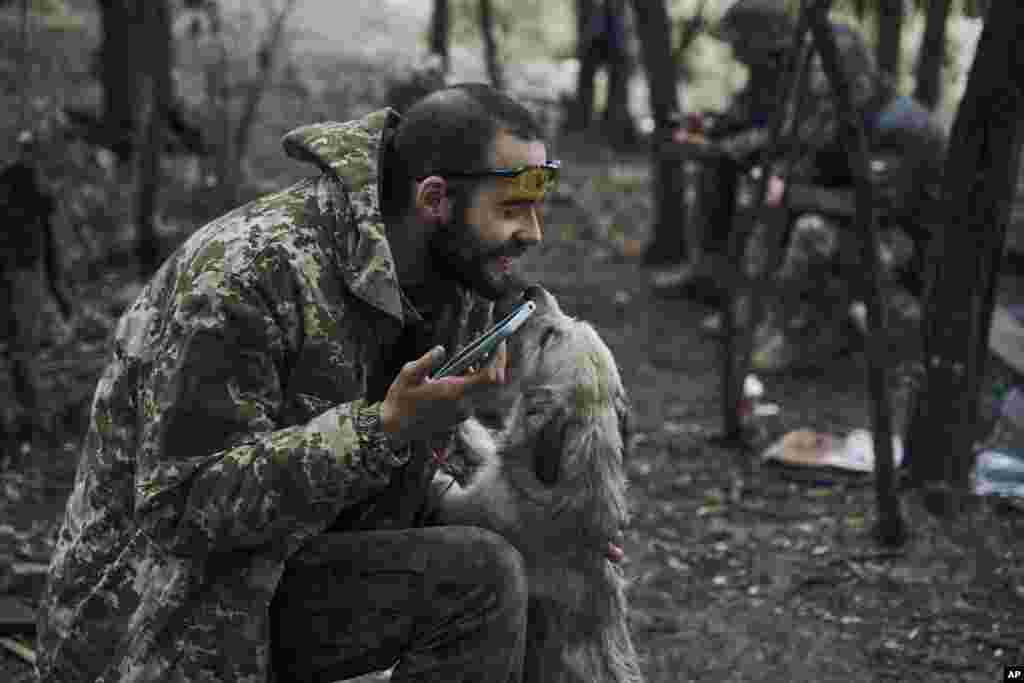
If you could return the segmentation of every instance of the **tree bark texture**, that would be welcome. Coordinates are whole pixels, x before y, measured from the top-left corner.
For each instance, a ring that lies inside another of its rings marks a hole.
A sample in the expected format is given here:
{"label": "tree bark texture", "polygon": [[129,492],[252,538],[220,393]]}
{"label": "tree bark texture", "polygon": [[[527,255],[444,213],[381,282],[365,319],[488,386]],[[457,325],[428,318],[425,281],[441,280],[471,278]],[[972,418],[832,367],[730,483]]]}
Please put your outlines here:
{"label": "tree bark texture", "polygon": [[[723,438],[727,443],[739,441],[750,447],[744,428],[743,381],[750,369],[755,332],[764,314],[763,294],[771,288],[772,275],[781,267],[784,257],[784,240],[790,216],[786,204],[787,190],[780,207],[772,207],[766,202],[769,174],[763,174],[758,182],[754,209],[739,226],[730,225],[727,241],[727,251],[730,267],[727,273],[729,297],[723,311],[722,360],[722,410]],[[806,0],[802,3],[793,43],[785,60],[784,80],[780,87],[781,105],[776,110],[765,159],[784,159],[784,168],[791,168],[799,151],[796,141],[798,126],[809,98],[808,81],[813,45],[808,39],[812,16]],[[734,215],[736,186],[740,169],[731,164],[720,169],[728,174],[732,182],[720,183],[729,211],[717,210],[722,215]],[[753,219],[768,228],[763,241],[752,239]],[[748,252],[752,248],[760,251],[757,265],[748,276]],[[743,326],[738,323],[738,310],[745,300],[751,317]]]}
{"label": "tree bark texture", "polygon": [[138,181],[136,207],[136,251],[141,273],[145,276],[155,271],[159,265],[161,251],[155,223],[161,177],[161,161],[166,129],[165,113],[171,105],[172,89],[171,70],[173,61],[170,11],[165,0],[147,0],[145,7],[143,35],[147,52],[144,56],[144,72],[148,93],[144,133],[139,151]]}
{"label": "tree bark texture", "polygon": [[432,53],[440,55],[442,59],[442,67],[446,76],[450,70],[449,40],[450,34],[450,16],[448,0],[434,0],[431,22],[430,39],[430,47]]}
{"label": "tree bark texture", "polygon": [[913,396],[907,438],[911,483],[920,486],[936,485],[956,494],[966,490],[977,433],[978,396],[989,352],[988,341],[994,298],[1020,162],[1024,100],[1024,43],[1018,39],[1024,30],[1024,5],[1014,2],[992,2],[952,131],[944,176],[945,226],[934,236],[928,256],[929,272],[923,307],[923,380]]}
{"label": "tree bark texture", "polygon": [[485,62],[489,78],[493,87],[499,90],[504,89],[504,79],[501,66],[495,32],[493,9],[491,0],[479,0],[479,16],[482,40],[483,40]]}
{"label": "tree bark texture", "polygon": [[685,239],[685,217],[683,201],[684,179],[683,165],[676,160],[665,158],[658,151],[671,136],[674,118],[679,114],[677,90],[677,70],[673,57],[670,20],[664,0],[633,0],[633,7],[650,94],[650,106],[654,120],[655,129],[652,138],[652,153],[656,211],[653,240],[646,248],[643,261],[651,266],[679,262],[685,258],[688,251]]}
{"label": "tree bark texture", "polygon": [[894,474],[891,405],[886,381],[887,361],[887,325],[881,287],[878,231],[867,138],[862,118],[854,102],[849,82],[843,68],[840,52],[827,19],[829,1],[825,0],[812,8],[811,26],[815,45],[820,56],[842,121],[841,130],[849,159],[850,168],[854,170],[856,201],[855,227],[860,243],[860,262],[865,274],[865,292],[868,311],[867,360],[867,382],[871,405],[872,434],[875,457],[875,482],[878,511],[878,537],[883,544],[893,546],[902,544],[905,538],[905,530],[894,488]]}
{"label": "tree bark texture", "polygon": [[902,41],[901,38],[904,19],[904,0],[880,0],[876,15],[878,23],[878,36],[877,59],[879,70],[896,79],[899,74]]}
{"label": "tree bark texture", "polygon": [[946,54],[946,38],[948,19],[951,10],[952,0],[932,0],[928,5],[925,29],[918,57],[916,72],[915,98],[932,110],[936,108],[941,98],[942,90],[942,72]]}
{"label": "tree bark texture", "polygon": [[594,102],[594,81],[599,65],[599,56],[596,51],[590,49],[592,40],[591,31],[595,13],[599,10],[599,6],[592,0],[576,0],[577,37],[576,42],[576,54],[580,64],[577,79],[576,101],[570,122],[570,130],[586,130],[593,120]]}
{"label": "tree bark texture", "polygon": [[626,41],[626,16],[627,6],[625,0],[605,0],[608,12],[618,19],[621,30],[618,36],[609,36],[609,46],[607,59],[608,81],[608,94],[603,119],[605,136],[613,146],[628,146],[636,141],[636,132],[628,108],[628,82],[631,70],[631,60]]}
{"label": "tree bark texture", "polygon": [[297,0],[287,0],[277,13],[268,17],[269,24],[259,48],[258,56],[259,60],[257,76],[251,80],[246,89],[245,98],[234,134],[232,149],[232,161],[230,185],[236,195],[242,179],[242,165],[248,150],[252,129],[258,115],[260,103],[273,75],[276,57],[284,34],[284,29],[289,16],[297,4]]}
{"label": "tree bark texture", "polygon": [[102,41],[100,49],[100,67],[105,135],[112,149],[122,162],[131,161],[133,154],[133,143],[138,123],[137,116],[139,105],[141,74],[138,65],[138,38],[146,20],[145,13],[145,3],[132,0],[99,0],[101,15]]}

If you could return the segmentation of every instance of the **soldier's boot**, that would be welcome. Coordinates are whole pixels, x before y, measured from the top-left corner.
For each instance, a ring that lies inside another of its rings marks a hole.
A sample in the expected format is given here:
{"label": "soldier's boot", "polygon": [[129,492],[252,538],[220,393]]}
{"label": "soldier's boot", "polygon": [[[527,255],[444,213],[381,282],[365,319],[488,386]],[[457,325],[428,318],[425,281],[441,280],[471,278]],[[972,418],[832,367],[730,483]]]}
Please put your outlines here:
{"label": "soldier's boot", "polygon": [[805,318],[792,321],[781,326],[775,318],[764,322],[756,331],[751,359],[751,371],[767,374],[779,374],[796,371],[823,370],[836,359],[855,348],[858,338],[850,319],[844,316],[836,318]]}
{"label": "soldier's boot", "polygon": [[725,301],[726,292],[722,283],[723,263],[724,258],[717,255],[706,255],[695,262],[688,262],[655,272],[651,279],[652,290],[656,297],[667,299],[687,299],[713,306],[721,305]]}

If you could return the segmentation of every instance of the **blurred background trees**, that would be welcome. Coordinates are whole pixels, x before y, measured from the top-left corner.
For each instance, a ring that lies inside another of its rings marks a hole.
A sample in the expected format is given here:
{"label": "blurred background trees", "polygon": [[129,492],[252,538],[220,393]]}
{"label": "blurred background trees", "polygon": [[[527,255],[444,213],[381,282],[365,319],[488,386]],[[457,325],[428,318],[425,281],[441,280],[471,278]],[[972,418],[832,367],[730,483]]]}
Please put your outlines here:
{"label": "blurred background trees", "polygon": [[[745,78],[744,69],[703,28],[716,21],[729,4],[694,0],[385,0],[346,3],[313,0],[0,0],[0,106],[3,112],[0,141],[5,166],[18,159],[21,127],[31,128],[37,142],[33,155],[59,208],[54,213],[54,232],[73,284],[91,288],[118,268],[133,270],[135,279],[144,280],[170,251],[194,229],[233,206],[288,183],[307,171],[281,154],[279,139],[291,127],[320,119],[346,120],[392,103],[426,53],[439,55],[441,72],[449,81],[486,80],[511,91],[547,120],[554,147],[573,138],[613,166],[618,158],[647,156],[654,209],[643,250],[646,264],[679,261],[687,253],[682,164],[657,153],[683,113],[724,107]],[[872,42],[879,62],[905,93],[913,92],[949,122],[962,92],[984,5],[980,0],[838,0],[834,14],[858,24]],[[106,295],[114,314],[133,298],[136,288]]]}
{"label": "blurred background trees", "polygon": [[[19,74],[19,0],[0,0],[0,16],[7,39],[0,53],[6,75],[6,121],[18,121],[19,102],[28,102],[35,122],[58,113],[73,138],[92,145],[111,184],[110,197],[70,202],[92,216],[71,221],[71,230],[102,253],[104,239],[143,260],[142,271],[150,270],[181,232],[293,174],[294,166],[279,153],[278,139],[288,127],[308,120],[355,116],[380,106],[425,52],[437,53],[449,80],[487,80],[505,86],[539,109],[555,130],[588,132],[596,140],[622,150],[643,150],[679,112],[723,107],[745,76],[724,47],[702,32],[729,4],[699,0],[434,0],[430,3],[385,0],[376,8],[360,7],[359,22],[338,21],[347,11],[326,0],[269,0],[259,3],[225,0],[31,0],[27,81]],[[846,0],[835,11],[860,23],[875,44],[878,59],[906,92],[913,92],[952,119],[952,107],[962,90],[964,70],[977,31],[964,33],[964,17],[979,16],[981,0]],[[679,179],[652,160],[660,199],[656,225],[666,231],[653,252],[671,258],[682,218],[670,202]],[[0,143],[7,159],[14,159],[16,131],[8,129]],[[120,184],[129,177],[134,189],[126,194]]]}

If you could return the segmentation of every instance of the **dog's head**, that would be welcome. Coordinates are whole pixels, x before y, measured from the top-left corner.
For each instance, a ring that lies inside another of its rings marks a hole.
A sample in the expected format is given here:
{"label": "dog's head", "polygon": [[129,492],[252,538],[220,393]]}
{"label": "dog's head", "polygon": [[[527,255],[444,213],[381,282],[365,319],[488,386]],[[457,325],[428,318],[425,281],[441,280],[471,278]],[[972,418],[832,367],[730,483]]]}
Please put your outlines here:
{"label": "dog's head", "polygon": [[533,296],[538,309],[509,342],[509,380],[495,404],[480,414],[480,421],[497,430],[497,445],[504,474],[520,502],[520,517],[531,516],[549,532],[538,534],[535,526],[529,535],[530,544],[543,543],[538,554],[572,555],[580,568],[597,566],[603,571],[606,559],[614,562],[621,558],[621,533],[628,520],[623,462],[628,440],[628,401],[613,355],[590,324],[565,315],[552,295],[541,289]]}

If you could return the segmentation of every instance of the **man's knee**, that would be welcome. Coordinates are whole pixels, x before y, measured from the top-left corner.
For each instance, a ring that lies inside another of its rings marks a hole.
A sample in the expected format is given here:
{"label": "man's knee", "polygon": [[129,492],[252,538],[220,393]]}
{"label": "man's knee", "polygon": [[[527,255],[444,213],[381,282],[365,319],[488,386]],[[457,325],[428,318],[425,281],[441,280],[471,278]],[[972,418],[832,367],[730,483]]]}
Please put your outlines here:
{"label": "man's knee", "polygon": [[472,574],[472,579],[475,584],[488,586],[500,601],[508,603],[525,603],[527,594],[527,586],[525,565],[522,556],[516,548],[498,533],[475,526],[451,526],[445,530],[459,541],[459,555],[465,560],[462,564],[464,569]]}

